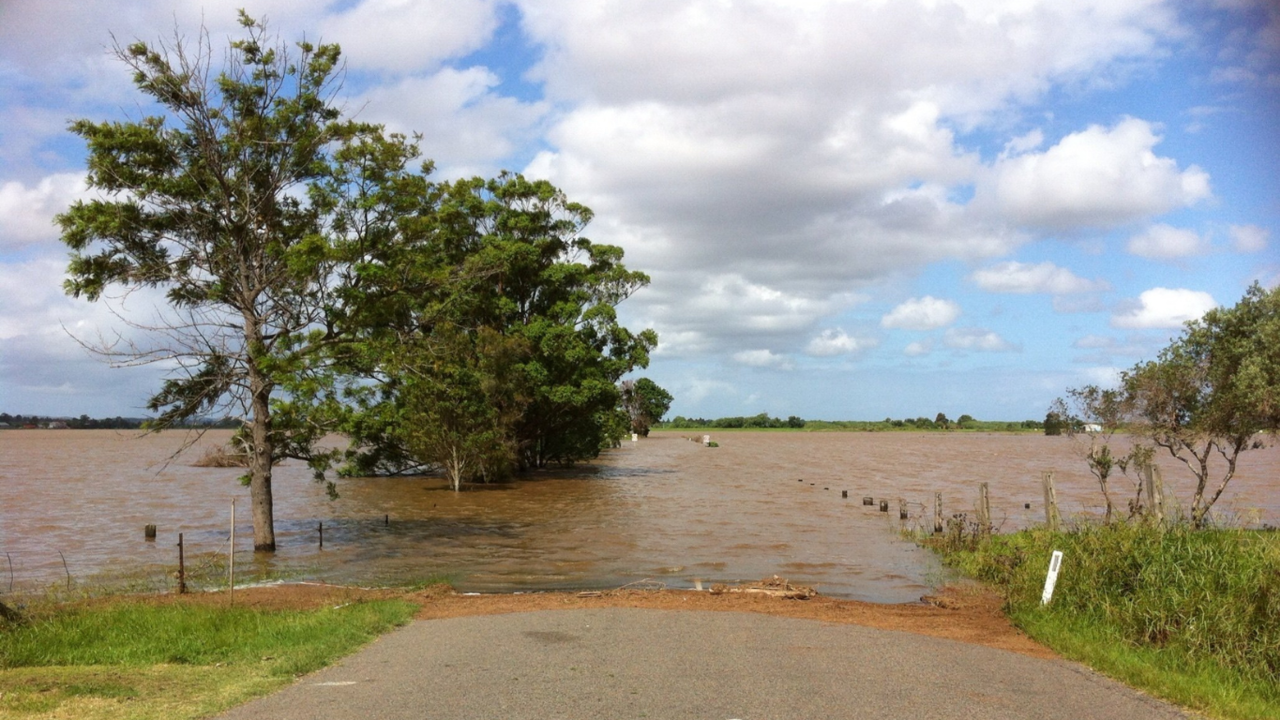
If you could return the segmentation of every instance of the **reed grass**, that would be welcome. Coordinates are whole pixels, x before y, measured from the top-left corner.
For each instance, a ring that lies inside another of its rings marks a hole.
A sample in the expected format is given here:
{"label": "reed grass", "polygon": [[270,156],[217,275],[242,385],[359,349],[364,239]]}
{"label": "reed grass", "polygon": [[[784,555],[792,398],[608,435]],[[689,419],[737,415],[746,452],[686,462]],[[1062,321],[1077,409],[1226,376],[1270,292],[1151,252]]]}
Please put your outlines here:
{"label": "reed grass", "polygon": [[[1140,522],[1108,524],[1085,523],[1062,533],[1036,528],[1009,534],[985,536],[956,530],[928,543],[941,553],[945,563],[1004,591],[1008,615],[1021,627],[1056,650],[1145,689],[1221,717],[1280,718],[1280,533],[1229,529],[1195,530],[1183,523],[1164,528]],[[1062,550],[1064,559],[1051,604],[1041,605],[1041,596],[1052,551]]]}

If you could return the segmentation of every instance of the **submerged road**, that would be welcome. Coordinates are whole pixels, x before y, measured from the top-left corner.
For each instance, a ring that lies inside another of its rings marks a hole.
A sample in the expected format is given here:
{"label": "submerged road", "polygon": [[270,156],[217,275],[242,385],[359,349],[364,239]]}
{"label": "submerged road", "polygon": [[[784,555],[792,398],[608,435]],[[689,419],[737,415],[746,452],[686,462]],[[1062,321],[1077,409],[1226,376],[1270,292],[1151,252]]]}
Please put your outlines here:
{"label": "submerged road", "polygon": [[1176,707],[1149,698],[1071,662],[1039,659],[999,650],[913,634],[755,614],[627,609],[591,609],[535,612],[417,621],[384,637],[336,665],[303,678],[285,690],[232,710],[223,719],[331,720],[345,718],[473,720],[519,719],[539,720],[656,719],[740,720],[856,718],[1139,720],[1189,717]]}

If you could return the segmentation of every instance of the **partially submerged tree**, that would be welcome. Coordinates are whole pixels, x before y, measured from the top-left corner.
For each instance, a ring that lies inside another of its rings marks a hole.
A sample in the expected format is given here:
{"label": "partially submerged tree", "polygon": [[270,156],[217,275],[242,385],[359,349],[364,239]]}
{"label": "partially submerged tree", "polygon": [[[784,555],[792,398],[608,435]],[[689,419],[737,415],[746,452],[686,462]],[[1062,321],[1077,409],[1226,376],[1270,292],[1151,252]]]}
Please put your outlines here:
{"label": "partially submerged tree", "polygon": [[673,399],[672,395],[648,378],[643,377],[633,381],[629,380],[621,382],[620,388],[623,408],[628,416],[630,432],[647,437],[652,426],[660,421],[669,409]]}
{"label": "partially submerged tree", "polygon": [[[1121,376],[1132,429],[1187,466],[1197,480],[1190,510],[1192,522],[1199,528],[1207,522],[1208,513],[1236,474],[1238,458],[1243,451],[1263,446],[1268,436],[1273,440],[1280,427],[1280,288],[1265,290],[1255,282],[1236,306],[1211,310],[1199,320],[1188,323],[1181,336],[1162,351],[1156,360],[1136,365]],[[1227,464],[1220,477],[1212,478],[1209,462],[1216,455]]]}
{"label": "partially submerged tree", "polygon": [[[616,421],[620,399],[617,381],[627,372],[646,365],[657,336],[650,330],[632,334],[617,321],[615,306],[649,281],[646,275],[625,269],[620,248],[592,243],[580,234],[592,215],[548,183],[505,174],[492,180],[474,178],[430,186],[420,206],[402,220],[387,242],[370,251],[355,270],[366,281],[359,292],[368,300],[353,299],[350,327],[363,348],[351,368],[376,384],[355,385],[350,391],[357,408],[345,425],[356,445],[351,472],[399,472],[454,463],[466,480],[499,476],[498,448],[510,455],[506,465],[516,470],[587,459],[618,440],[627,425]],[[442,407],[451,393],[459,393],[454,410],[432,416],[475,436],[473,460],[461,464],[452,459],[464,436],[440,429],[417,431],[415,440],[396,427],[427,407]],[[459,386],[448,390],[431,378],[427,368],[455,374]],[[417,361],[394,361],[396,346],[418,348]],[[492,347],[501,347],[502,364],[491,363]],[[488,444],[489,428],[502,443]]]}
{"label": "partially submerged tree", "polygon": [[1118,456],[1113,453],[1111,442],[1114,435],[1123,425],[1127,408],[1123,392],[1115,389],[1103,389],[1095,385],[1068,390],[1069,402],[1058,398],[1051,408],[1051,413],[1065,418],[1079,418],[1080,423],[1066,422],[1063,427],[1069,436],[1077,440],[1083,435],[1088,441],[1083,453],[1091,472],[1098,481],[1105,503],[1105,522],[1112,522],[1115,507],[1109,483],[1113,470],[1119,468],[1126,471],[1132,461],[1130,455]]}
{"label": "partially submerged tree", "polygon": [[127,293],[144,287],[163,290],[169,308],[160,321],[141,323],[154,332],[145,340],[98,348],[120,364],[165,363],[175,367],[147,407],[160,414],[150,428],[159,430],[205,414],[229,414],[244,417],[255,550],[275,550],[271,468],[285,455],[321,462],[310,450],[324,431],[293,398],[282,397],[281,386],[290,385],[303,396],[315,389],[317,367],[335,338],[328,314],[337,302],[335,238],[328,233],[326,214],[334,205],[320,190],[335,174],[334,148],[356,141],[377,141],[379,129],[344,121],[332,101],[337,88],[338,46],[301,42],[292,47],[269,35],[265,26],[241,13],[242,38],[232,41],[221,72],[213,67],[213,49],[205,32],[192,45],[179,38],[171,45],[138,42],[116,48],[116,56],[133,70],[135,86],[158,105],[159,114],[124,122],[75,121],[70,129],[88,143],[88,184],[100,198],[76,203],[57,219],[72,253],[66,290],[72,295],[98,301],[114,287]]}

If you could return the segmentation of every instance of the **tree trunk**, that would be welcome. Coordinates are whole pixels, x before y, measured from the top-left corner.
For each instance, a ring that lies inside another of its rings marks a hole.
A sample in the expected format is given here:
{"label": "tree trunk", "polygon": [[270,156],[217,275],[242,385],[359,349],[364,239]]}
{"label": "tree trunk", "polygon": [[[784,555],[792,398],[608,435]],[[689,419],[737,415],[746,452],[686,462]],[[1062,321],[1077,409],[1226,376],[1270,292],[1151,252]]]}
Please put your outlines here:
{"label": "tree trunk", "polygon": [[270,398],[271,386],[254,362],[250,359],[249,370],[252,408],[251,421],[251,433],[253,441],[253,450],[250,462],[250,480],[251,510],[254,534],[254,551],[259,552],[274,552],[276,548],[273,517],[272,479],[273,449],[271,434]]}

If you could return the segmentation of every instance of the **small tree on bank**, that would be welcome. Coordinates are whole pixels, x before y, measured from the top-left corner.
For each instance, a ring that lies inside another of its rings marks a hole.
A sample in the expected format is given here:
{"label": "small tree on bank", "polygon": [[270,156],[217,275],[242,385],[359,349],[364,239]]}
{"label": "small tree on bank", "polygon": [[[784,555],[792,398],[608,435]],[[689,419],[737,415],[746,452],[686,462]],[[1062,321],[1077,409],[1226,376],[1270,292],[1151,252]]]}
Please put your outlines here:
{"label": "small tree on bank", "polygon": [[[1130,416],[1135,431],[1186,465],[1197,479],[1190,511],[1193,524],[1202,528],[1210,511],[1236,473],[1238,459],[1242,451],[1264,447],[1268,434],[1273,441],[1280,424],[1280,288],[1265,290],[1255,282],[1237,306],[1213,309],[1199,320],[1187,324],[1183,334],[1152,361],[1136,365],[1122,375],[1122,387],[1131,409]],[[1215,480],[1210,475],[1209,460],[1215,454],[1227,463],[1225,471]]]}
{"label": "small tree on bank", "polygon": [[[1210,511],[1234,477],[1241,452],[1262,447],[1280,431],[1280,289],[1265,290],[1255,282],[1236,306],[1211,310],[1201,319],[1188,323],[1182,333],[1152,361],[1140,363],[1122,374],[1120,389],[1105,392],[1092,387],[1071,390],[1070,395],[1112,427],[1123,427],[1184,464],[1197,480],[1189,517],[1196,528],[1206,525]],[[1105,443],[1091,447],[1089,466],[1105,485],[1105,475],[1114,461]],[[1210,461],[1215,455],[1227,464],[1218,478],[1211,476]],[[1150,460],[1139,451],[1129,457],[1139,464]]]}

